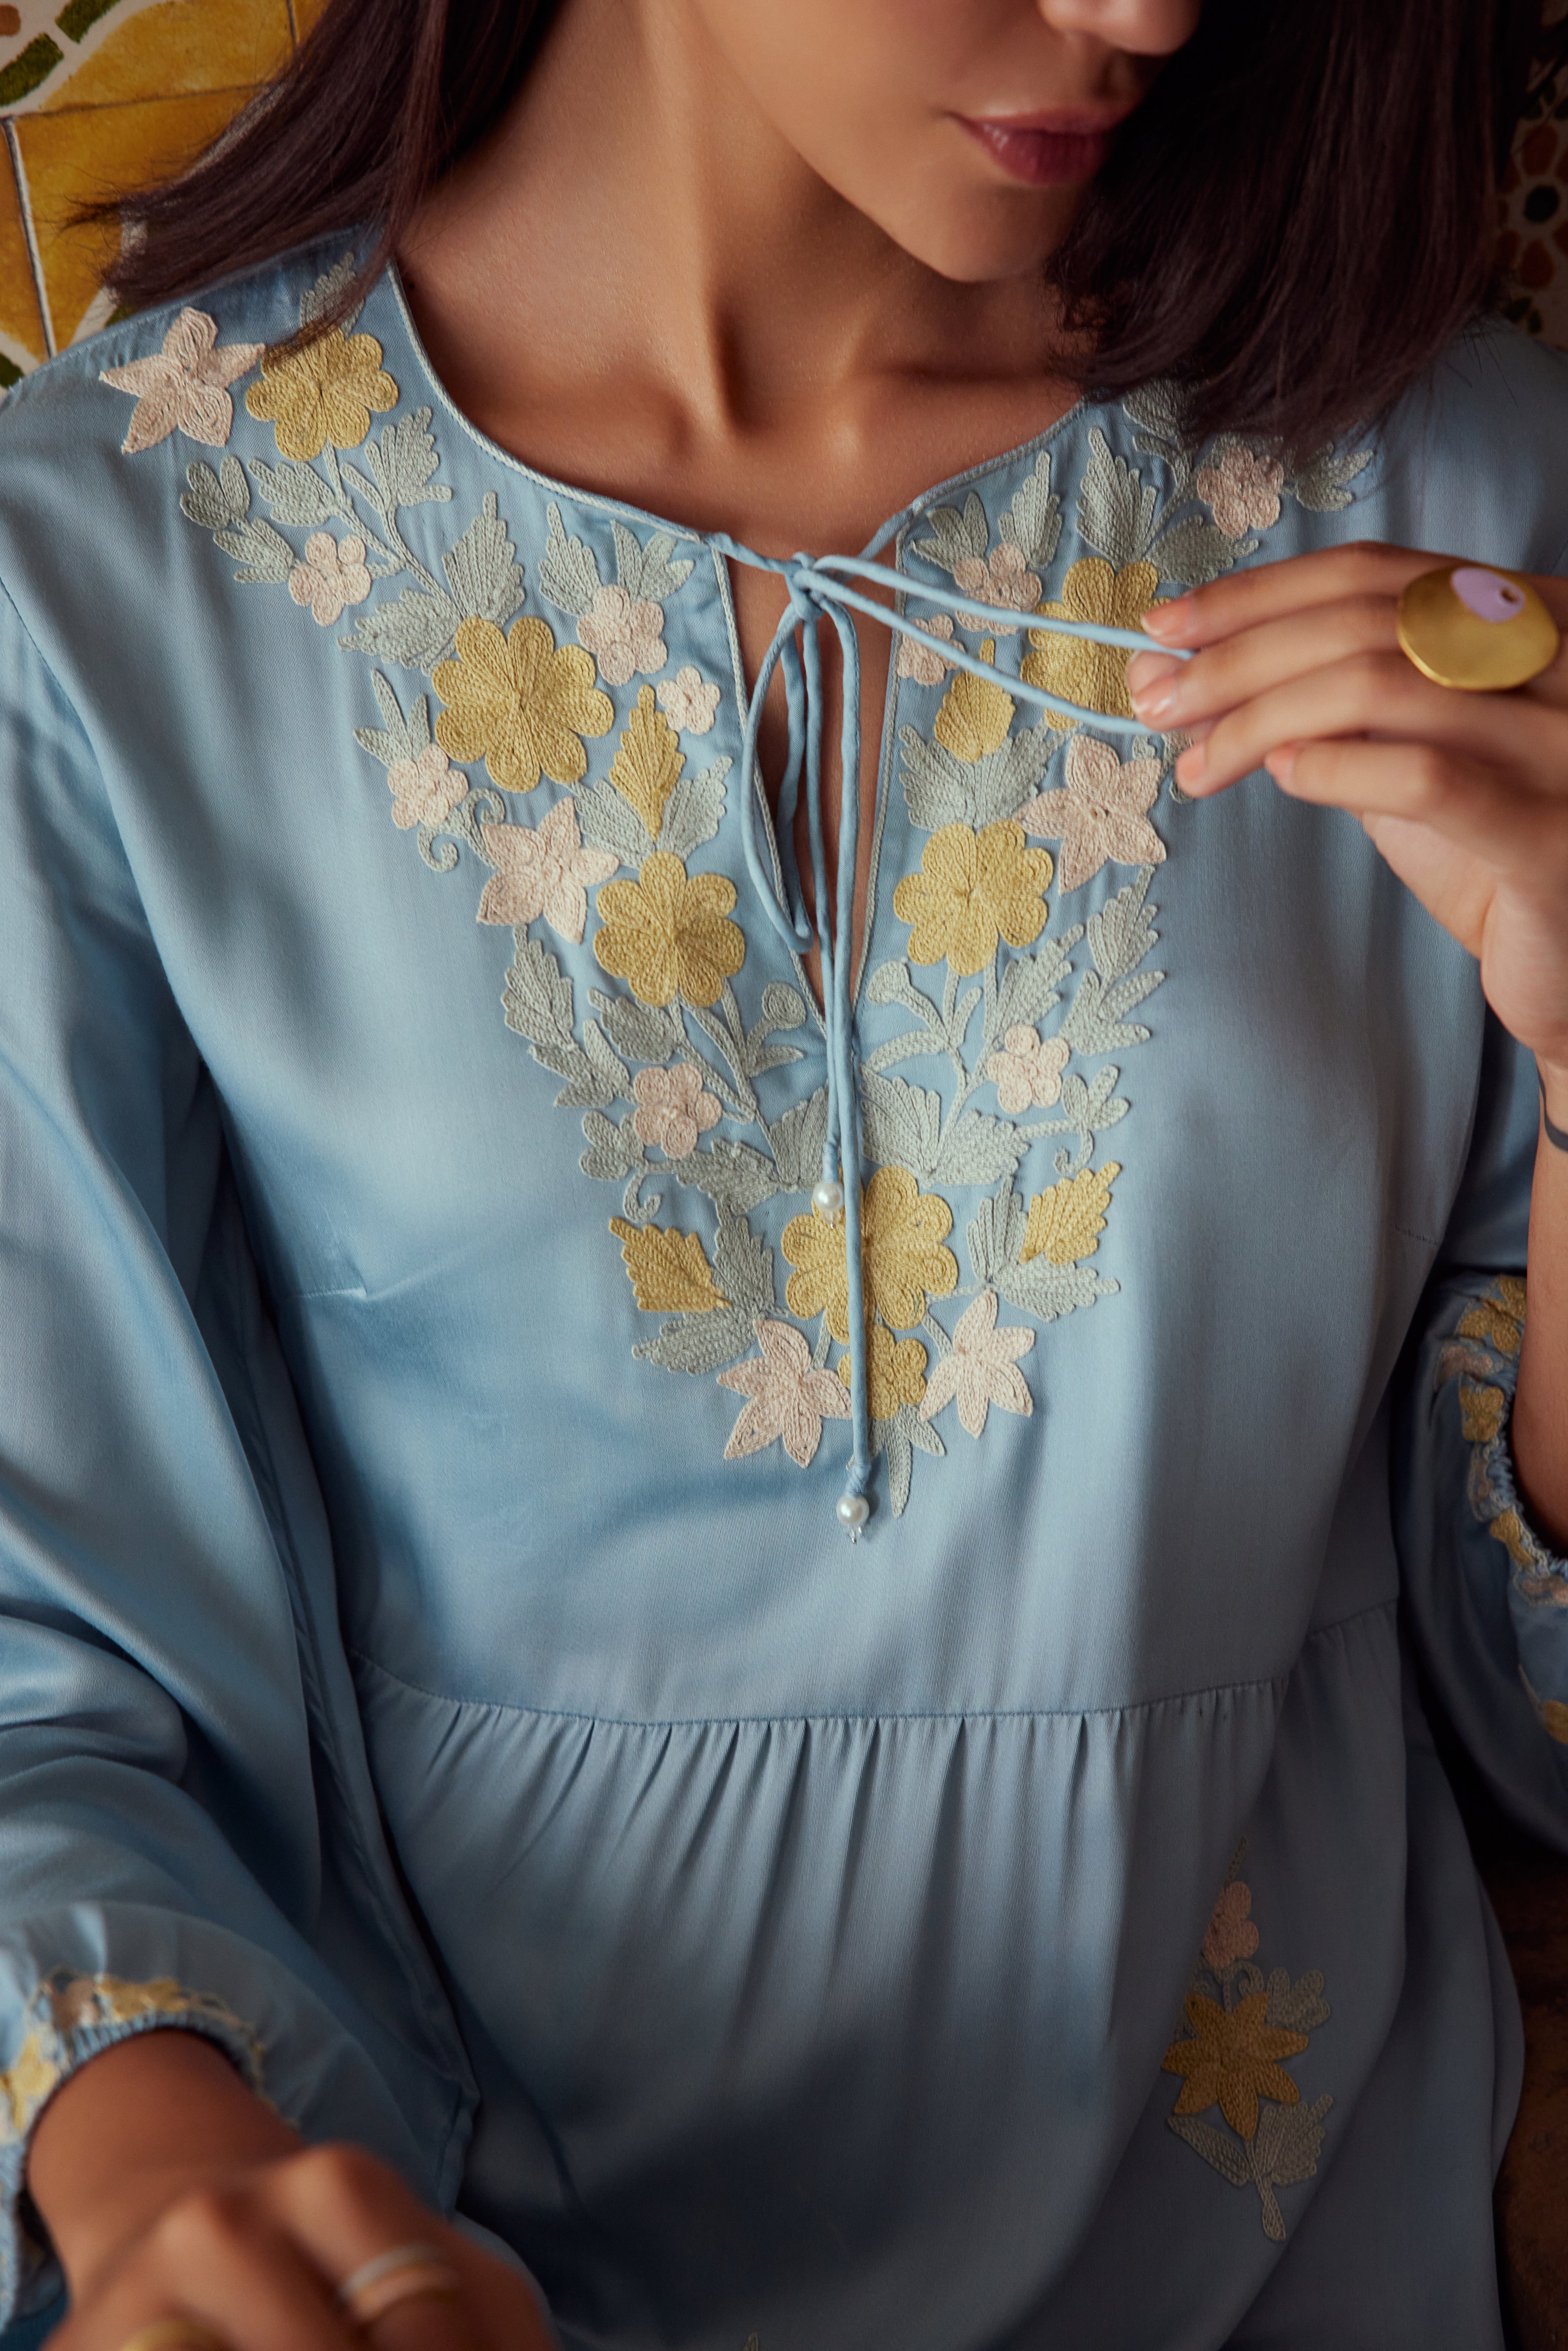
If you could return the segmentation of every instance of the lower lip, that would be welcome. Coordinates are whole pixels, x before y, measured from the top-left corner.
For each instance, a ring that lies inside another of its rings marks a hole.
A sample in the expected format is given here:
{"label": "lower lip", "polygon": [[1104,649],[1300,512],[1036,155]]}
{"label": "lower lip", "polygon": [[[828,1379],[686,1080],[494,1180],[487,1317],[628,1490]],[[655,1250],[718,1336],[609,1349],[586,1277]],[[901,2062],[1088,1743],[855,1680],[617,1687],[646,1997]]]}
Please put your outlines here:
{"label": "lower lip", "polygon": [[1093,177],[1102,168],[1111,150],[1112,131],[1071,131],[1012,128],[1001,123],[975,121],[962,117],[963,126],[1009,177],[1025,185],[1040,186],[1080,183]]}

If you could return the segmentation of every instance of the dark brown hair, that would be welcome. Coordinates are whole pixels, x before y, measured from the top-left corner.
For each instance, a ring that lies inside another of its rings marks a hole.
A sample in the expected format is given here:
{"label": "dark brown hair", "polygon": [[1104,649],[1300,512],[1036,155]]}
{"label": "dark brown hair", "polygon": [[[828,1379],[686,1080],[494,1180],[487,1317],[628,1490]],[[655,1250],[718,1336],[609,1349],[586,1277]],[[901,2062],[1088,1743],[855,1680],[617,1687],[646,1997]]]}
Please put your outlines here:
{"label": "dark brown hair", "polygon": [[[1248,429],[1306,450],[1345,425],[1376,416],[1494,297],[1495,190],[1531,75],[1568,57],[1568,25],[1542,32],[1540,0],[1205,0],[1200,26],[1131,120],[1047,273],[1092,350],[1092,386],[1110,395],[1161,376],[1184,389],[1195,430]],[[127,197],[118,209],[129,236],[110,280],[120,302],[136,307],[178,297],[326,233],[371,226],[376,241],[344,309],[395,249],[436,180],[496,123],[518,87],[559,0],[332,0],[294,62],[178,181]]]}

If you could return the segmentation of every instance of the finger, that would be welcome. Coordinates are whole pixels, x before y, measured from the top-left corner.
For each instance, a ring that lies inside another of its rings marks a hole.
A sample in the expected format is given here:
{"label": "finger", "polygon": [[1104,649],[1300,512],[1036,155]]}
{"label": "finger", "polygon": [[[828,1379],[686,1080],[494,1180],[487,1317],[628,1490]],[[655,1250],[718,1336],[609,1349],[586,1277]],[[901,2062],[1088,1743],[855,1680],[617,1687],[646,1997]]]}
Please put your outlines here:
{"label": "finger", "polygon": [[354,2340],[318,2269],[288,2237],[258,2212],[253,2195],[205,2189],[183,2198],[162,2216],[144,2243],[90,2304],[52,2340],[63,2351],[117,2351],[141,2329],[162,2318],[189,2318],[236,2351],[350,2351]]}
{"label": "finger", "polygon": [[1249,627],[1343,601],[1375,598],[1395,601],[1412,579],[1445,562],[1461,559],[1361,541],[1236,571],[1171,601],[1151,607],[1140,623],[1148,633],[1175,647],[1198,647],[1219,641]]}
{"label": "finger", "polygon": [[1363,735],[1386,740],[1420,742],[1507,770],[1550,796],[1568,789],[1568,747],[1562,716],[1540,703],[1519,695],[1470,694],[1436,685],[1396,653],[1361,653],[1265,692],[1216,720],[1206,736],[1180,756],[1176,773],[1183,789],[1197,797],[1223,788],[1257,769],[1272,750],[1291,742]]}
{"label": "finger", "polygon": [[[367,2264],[402,2248],[422,2246],[437,2251],[444,2266],[461,2280],[465,2269],[451,2258],[445,2226],[417,2200],[391,2169],[357,2147],[329,2144],[313,2147],[269,2170],[264,2190],[269,2210],[315,2263],[331,2295]],[[364,2331],[382,2351],[480,2351],[465,2294],[459,2301],[423,2289],[388,2309]],[[426,2285],[411,2267],[406,2283]]]}
{"label": "finger", "polygon": [[1396,604],[1385,595],[1346,598],[1252,625],[1215,643],[1188,662],[1150,652],[1134,654],[1128,664],[1128,680],[1134,713],[1142,722],[1163,732],[1186,731],[1290,679],[1366,651],[1396,652]]}
{"label": "finger", "polygon": [[1523,871],[1544,882],[1543,864],[1562,867],[1568,886],[1568,855],[1563,852],[1562,810],[1512,782],[1494,768],[1422,742],[1398,743],[1343,740],[1304,744],[1273,756],[1268,766],[1282,791],[1300,800],[1344,809],[1365,822],[1375,839],[1380,820],[1417,824],[1474,858],[1492,876]]}

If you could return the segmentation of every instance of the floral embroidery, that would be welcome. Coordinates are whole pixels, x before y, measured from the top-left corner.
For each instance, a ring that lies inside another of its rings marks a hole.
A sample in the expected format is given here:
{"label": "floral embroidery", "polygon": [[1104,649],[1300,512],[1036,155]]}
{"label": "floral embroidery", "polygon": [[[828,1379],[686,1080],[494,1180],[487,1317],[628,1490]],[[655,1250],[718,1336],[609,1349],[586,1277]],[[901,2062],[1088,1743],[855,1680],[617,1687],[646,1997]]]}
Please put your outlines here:
{"label": "floral embroidery", "polygon": [[[1467,1493],[1472,1515],[1503,1548],[1511,1562],[1513,1589],[1528,1604],[1568,1607],[1568,1566],[1546,1549],[1522,1512],[1517,1494],[1508,1439],[1508,1420],[1517,1377],[1526,1305],[1526,1285],[1522,1278],[1501,1274],[1464,1310],[1450,1339],[1438,1352],[1434,1384],[1438,1389],[1457,1378],[1462,1437],[1470,1447]],[[1529,1692],[1545,1728],[1555,1737],[1546,1708],[1558,1701],[1545,1700]]]}
{"label": "floral embroidery", "polygon": [[570,794],[553,807],[535,830],[519,824],[482,824],[480,831],[486,852],[496,869],[482,893],[477,918],[482,923],[525,926],[542,916],[561,937],[576,944],[583,938],[587,914],[586,888],[598,885],[616,872],[619,861],[611,853],[582,844],[574,799]]}
{"label": "floral embroidery", "polygon": [[804,1337],[790,1325],[758,1316],[754,1326],[761,1353],[718,1372],[718,1384],[748,1399],[725,1447],[725,1458],[739,1458],[780,1439],[790,1458],[804,1468],[816,1458],[825,1417],[848,1419],[851,1407],[842,1384],[826,1370],[814,1366]]}
{"label": "floral embroidery", "polygon": [[[926,1349],[915,1339],[898,1340],[881,1323],[870,1326],[868,1333],[867,1377],[871,1412],[874,1423],[893,1422],[903,1409],[919,1408],[925,1392]],[[846,1353],[838,1365],[842,1390],[847,1393],[851,1378],[851,1360]]]}
{"label": "floral embroidery", "polygon": [[[1184,2004],[1188,2032],[1172,2042],[1163,2059],[1163,2071],[1182,2076],[1182,2088],[1167,2121],[1169,2128],[1234,2186],[1258,2189],[1265,2235],[1281,2242],[1287,2233],[1276,2190],[1313,2175],[1333,2097],[1325,2094],[1306,2108],[1285,2062],[1307,2052],[1312,2032],[1330,2019],[1321,1972],[1308,1972],[1292,1984],[1287,1970],[1278,1967],[1266,1979],[1251,1959],[1260,1938],[1250,1920],[1251,1891],[1235,1874],[1245,1857],[1239,1852],[1203,1939],[1201,1960]],[[1217,2106],[1228,2131],[1199,2118]]]}
{"label": "floral embroidery", "polygon": [[1208,504],[1218,525],[1232,540],[1243,538],[1249,530],[1266,529],[1279,521],[1281,509],[1281,493],[1285,482],[1285,468],[1278,459],[1249,451],[1238,441],[1218,444],[1215,460],[1197,470],[1194,486],[1197,495]]}
{"label": "floral embroidery", "polygon": [[346,606],[359,604],[371,593],[371,577],[365,561],[365,541],[355,534],[338,542],[325,530],[313,533],[306,541],[305,559],[295,566],[288,577],[289,592],[297,603],[309,606],[319,625],[328,626],[338,621]]}
{"label": "floral embroidery", "polygon": [[1118,1163],[1109,1162],[1100,1169],[1085,1168],[1074,1177],[1059,1182],[1030,1201],[1020,1258],[1025,1263],[1038,1256],[1059,1267],[1079,1262],[1096,1253],[1108,1212],[1113,1184],[1122,1171]]}
{"label": "floral embroidery", "polygon": [[382,345],[371,334],[348,335],[337,325],[307,344],[272,348],[262,354],[260,381],[248,389],[245,405],[255,419],[272,422],[277,449],[286,458],[312,461],[329,444],[338,451],[359,447],[368,436],[371,414],[394,408],[399,396],[396,381],[382,369]]}
{"label": "floral embroidery", "polygon": [[672,1161],[686,1157],[695,1149],[699,1134],[716,1127],[723,1113],[717,1099],[705,1089],[701,1071],[689,1062],[678,1062],[669,1070],[649,1066],[638,1071],[632,1084],[637,1106],[632,1118],[633,1131],[644,1144],[660,1148]]}
{"label": "floral embroidery", "polygon": [[[1129,718],[1134,715],[1126,684],[1127,653],[1117,647],[1041,631],[1030,631],[1030,651],[1020,664],[1022,676],[1031,684],[1088,708]],[[1158,593],[1159,575],[1152,562],[1135,561],[1118,570],[1098,556],[1076,561],[1064,577],[1061,599],[1040,605],[1041,615],[1074,622],[1091,622],[1124,629],[1136,629]]]}
{"label": "floral embroidery", "polygon": [[646,600],[632,601],[620,585],[600,587],[587,613],[579,618],[578,639],[597,660],[601,675],[612,684],[625,684],[635,672],[654,675],[667,664],[668,654],[663,635],[663,606]]}
{"label": "floral embroidery", "polygon": [[[904,1166],[882,1166],[873,1175],[862,1194],[862,1259],[866,1310],[899,1331],[919,1324],[929,1297],[949,1296],[957,1285],[957,1262],[944,1244],[952,1228],[952,1211],[941,1196],[923,1193],[914,1175]],[[794,1217],[785,1228],[781,1245],[785,1258],[794,1269],[786,1289],[787,1304],[802,1322],[824,1313],[829,1332],[841,1344],[848,1344],[849,1323],[845,1224],[811,1214]]]}
{"label": "floral embroidery", "polygon": [[695,664],[683,664],[674,679],[663,681],[655,690],[657,702],[672,726],[679,731],[695,735],[705,735],[713,729],[722,693],[717,684],[705,682]]}
{"label": "floral embroidery", "polygon": [[1021,826],[1007,821],[991,824],[977,835],[968,825],[954,824],[940,829],[925,842],[920,873],[906,875],[894,889],[894,906],[898,918],[911,925],[910,956],[917,965],[946,960],[953,973],[970,977],[993,960],[1000,937],[1016,948],[1031,945],[1047,924],[1049,910],[1043,900],[1051,880],[1052,862],[1048,852],[1027,849]]}
{"label": "floral embroidery", "polygon": [[456,659],[438,663],[431,674],[435,692],[446,705],[435,721],[435,737],[455,760],[484,758],[490,776],[507,791],[524,792],[536,789],[544,775],[561,784],[576,783],[587,773],[585,738],[603,736],[613,724],[613,704],[596,685],[592,657],[575,647],[558,648],[548,622],[525,616],[505,634],[492,621],[476,617],[461,622],[455,633]]}
{"label": "floral embroidery", "polygon": [[[901,633],[897,640],[896,677],[927,686],[938,685],[953,666],[933,643],[930,647],[917,639]],[[938,613],[927,618],[913,616],[915,626],[934,641],[953,642],[955,622],[949,614]]]}
{"label": "floral embroidery", "polygon": [[593,939],[594,954],[606,972],[627,979],[641,1004],[667,1007],[679,996],[694,1006],[707,1008],[718,1001],[725,982],[741,968],[746,952],[744,934],[728,917],[736,903],[735,885],[720,874],[689,876],[681,859],[667,852],[656,852],[643,862],[638,881],[609,883],[600,892],[598,904],[602,925]]}
{"label": "floral embroidery", "polygon": [[709,1313],[730,1303],[716,1286],[698,1235],[649,1225],[639,1227],[619,1217],[611,1219],[610,1229],[622,1242],[622,1257],[632,1280],[638,1307],[643,1311]]}
{"label": "floral embroidery", "polygon": [[667,801],[679,781],[685,762],[672,722],[656,705],[653,688],[643,686],[610,770],[609,781],[637,814],[651,839],[658,839]]}
{"label": "floral embroidery", "polygon": [[1035,1346],[1035,1332],[1019,1325],[997,1329],[998,1296],[987,1288],[959,1319],[947,1353],[939,1360],[928,1382],[920,1416],[927,1420],[956,1397],[961,1426],[977,1440],[983,1435],[990,1404],[1024,1417],[1032,1415],[1032,1396],[1016,1364]]}
{"label": "floral embroidery", "polygon": [[1076,735],[1067,747],[1062,788],[1040,794],[1019,811],[1019,820],[1026,832],[1061,841],[1061,888],[1070,892],[1093,877],[1107,862],[1148,867],[1163,862],[1167,852],[1146,815],[1158,795],[1163,775],[1161,761],[1150,756],[1122,760],[1109,743]]}
{"label": "floral embroidery", "polygon": [[468,778],[460,771],[453,769],[445,753],[436,743],[425,742],[414,756],[395,759],[388,769],[387,782],[393,795],[392,820],[399,829],[440,824],[465,797]]}
{"label": "floral embroidery", "polygon": [[131,455],[159,444],[177,429],[192,439],[214,448],[225,445],[232,429],[234,411],[228,386],[256,365],[265,348],[257,343],[218,347],[216,324],[206,314],[186,307],[167,330],[161,352],[99,373],[101,381],[137,397],[121,452]]}
{"label": "floral embroidery", "polygon": [[1010,1115],[1019,1115],[1032,1104],[1047,1108],[1060,1098],[1061,1076],[1071,1057],[1070,1046],[1061,1035],[1043,1041],[1034,1028],[1019,1024],[1007,1029],[1003,1050],[992,1053],[986,1061],[986,1073],[995,1081],[1001,1108]]}
{"label": "floral embroidery", "polygon": [[[1009,734],[1018,705],[998,684],[977,677],[971,672],[958,671],[938,711],[933,729],[936,740],[960,760],[970,765],[1000,749]],[[995,639],[986,638],[977,650],[982,661],[995,662]]]}
{"label": "floral embroidery", "polygon": [[[982,601],[1028,611],[1036,608],[1041,587],[1040,578],[1028,568],[1022,550],[1014,540],[1003,540],[990,549],[988,557],[962,557],[952,566],[956,586]],[[1003,633],[1011,633],[1003,623],[988,622]]]}
{"label": "floral embroidery", "polygon": [[100,2035],[105,2028],[181,2024],[208,2031],[243,2067],[254,2088],[261,2088],[261,2048],[255,2033],[217,1998],[185,1990],[171,1978],[135,1983],[110,1974],[72,1977],[61,1970],[42,1982],[29,2008],[29,2026],[11,2066],[0,2074],[0,2137],[25,2138],[50,2095],[83,2059],[102,2044],[100,2037],[84,2050],[76,2040],[82,2032]]}

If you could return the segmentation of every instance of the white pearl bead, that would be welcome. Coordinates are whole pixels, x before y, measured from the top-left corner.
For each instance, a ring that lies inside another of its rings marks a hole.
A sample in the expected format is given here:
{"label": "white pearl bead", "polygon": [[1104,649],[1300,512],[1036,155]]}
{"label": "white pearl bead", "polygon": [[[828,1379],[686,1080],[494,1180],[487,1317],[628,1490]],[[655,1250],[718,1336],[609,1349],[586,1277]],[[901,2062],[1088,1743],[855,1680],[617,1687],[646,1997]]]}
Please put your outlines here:
{"label": "white pearl bead", "polygon": [[843,1189],[841,1184],[835,1180],[824,1178],[814,1186],[811,1196],[813,1208],[816,1214],[831,1221],[836,1221],[842,1213],[844,1202]]}
{"label": "white pearl bead", "polygon": [[836,1506],[837,1515],[841,1524],[854,1536],[866,1523],[870,1514],[870,1506],[864,1496],[846,1492],[838,1499]]}

